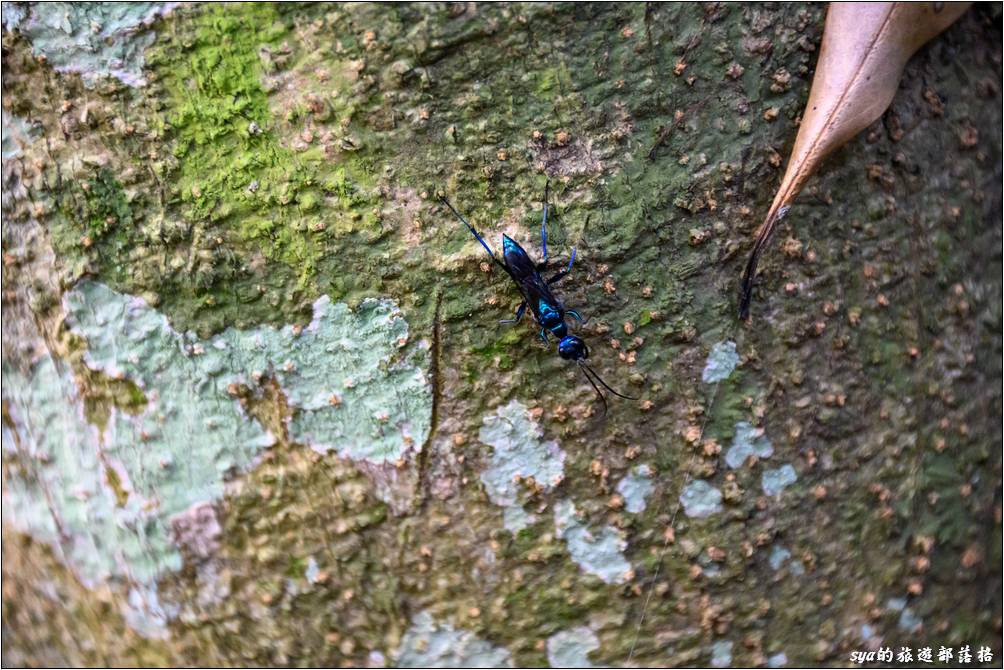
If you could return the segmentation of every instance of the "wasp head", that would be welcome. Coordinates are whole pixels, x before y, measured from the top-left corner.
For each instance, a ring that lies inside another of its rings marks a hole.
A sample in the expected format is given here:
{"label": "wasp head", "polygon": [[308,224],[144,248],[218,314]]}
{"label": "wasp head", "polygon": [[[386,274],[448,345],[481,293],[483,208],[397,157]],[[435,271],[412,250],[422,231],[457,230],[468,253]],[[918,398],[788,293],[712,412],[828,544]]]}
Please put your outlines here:
{"label": "wasp head", "polygon": [[578,361],[587,359],[589,355],[588,348],[583,340],[576,336],[564,336],[558,344],[558,352],[561,358],[567,360],[574,360]]}

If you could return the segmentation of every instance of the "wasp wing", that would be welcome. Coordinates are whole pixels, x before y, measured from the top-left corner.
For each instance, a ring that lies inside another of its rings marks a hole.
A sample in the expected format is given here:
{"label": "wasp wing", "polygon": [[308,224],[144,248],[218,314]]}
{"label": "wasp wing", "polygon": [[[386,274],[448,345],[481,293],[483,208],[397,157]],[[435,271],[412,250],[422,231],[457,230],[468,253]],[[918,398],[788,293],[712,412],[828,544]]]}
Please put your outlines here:
{"label": "wasp wing", "polygon": [[503,256],[510,275],[515,282],[538,322],[540,318],[541,304],[551,305],[558,313],[563,313],[563,307],[553,294],[539,271],[537,266],[522,247],[510,237],[503,235]]}

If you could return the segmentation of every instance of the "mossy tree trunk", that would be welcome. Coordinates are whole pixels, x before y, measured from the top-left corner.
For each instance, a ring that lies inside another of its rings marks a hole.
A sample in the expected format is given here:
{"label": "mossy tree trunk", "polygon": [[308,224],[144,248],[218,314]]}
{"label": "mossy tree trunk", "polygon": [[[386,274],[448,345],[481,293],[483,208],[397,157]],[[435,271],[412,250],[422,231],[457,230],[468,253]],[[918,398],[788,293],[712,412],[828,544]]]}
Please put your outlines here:
{"label": "mossy tree trunk", "polygon": [[[3,299],[4,655],[9,664],[504,664],[539,665],[848,664],[851,652],[883,646],[1001,648],[1001,6],[977,6],[912,60],[889,112],[829,160],[789,214],[763,264],[750,324],[736,320],[737,281],[752,234],[773,194],[810,88],[824,5],[625,4],[499,5],[3,5]],[[555,289],[589,320],[580,330],[605,381],[640,400],[615,399],[604,417],[587,382],[526,324],[498,326],[517,306],[516,292],[436,197],[445,194],[494,244],[506,232],[536,254],[542,193],[550,180],[549,249],[560,265],[577,246],[574,271]]]}

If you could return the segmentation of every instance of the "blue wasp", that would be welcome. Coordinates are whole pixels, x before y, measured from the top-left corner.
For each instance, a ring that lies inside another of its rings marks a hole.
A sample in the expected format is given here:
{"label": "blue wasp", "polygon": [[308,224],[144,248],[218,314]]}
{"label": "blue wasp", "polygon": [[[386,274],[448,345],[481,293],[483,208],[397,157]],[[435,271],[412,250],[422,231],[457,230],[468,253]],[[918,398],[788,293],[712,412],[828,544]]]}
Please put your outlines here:
{"label": "blue wasp", "polygon": [[546,229],[548,210],[549,183],[545,187],[541,232],[543,259],[535,264],[524,249],[514,240],[503,233],[503,261],[499,259],[479,233],[453,206],[444,196],[439,198],[469,230],[492,258],[493,262],[505,271],[516,285],[523,299],[518,307],[514,318],[500,323],[519,323],[529,306],[536,322],[540,327],[540,337],[547,344],[551,334],[558,340],[558,353],[563,360],[575,360],[602,402],[604,414],[607,410],[607,402],[597,383],[614,395],[629,400],[638,399],[617,392],[604,382],[599,376],[585,361],[589,356],[589,348],[580,337],[568,334],[566,315],[572,317],[582,325],[582,318],[576,310],[567,310],[550,288],[569,274],[577,254],[573,247],[568,266],[556,273],[545,281],[541,273],[548,270],[547,234]]}

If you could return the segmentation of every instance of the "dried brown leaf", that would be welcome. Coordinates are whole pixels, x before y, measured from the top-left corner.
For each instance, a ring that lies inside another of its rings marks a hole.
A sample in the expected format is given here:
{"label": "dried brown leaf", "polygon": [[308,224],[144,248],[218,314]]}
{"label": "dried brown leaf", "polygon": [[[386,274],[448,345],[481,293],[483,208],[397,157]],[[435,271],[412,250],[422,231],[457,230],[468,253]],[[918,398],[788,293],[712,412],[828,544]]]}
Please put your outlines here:
{"label": "dried brown leaf", "polygon": [[759,259],[777,223],[787,212],[793,200],[823,159],[881,116],[893,99],[906,62],[923,45],[961,16],[971,3],[909,2],[834,2],[829,5],[819,57],[808,102],[784,177],[766,217],[757,234],[755,243],[743,276],[740,299],[740,318],[748,318],[753,280]]}

